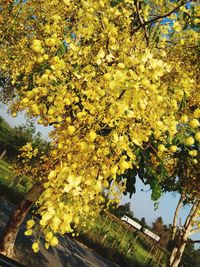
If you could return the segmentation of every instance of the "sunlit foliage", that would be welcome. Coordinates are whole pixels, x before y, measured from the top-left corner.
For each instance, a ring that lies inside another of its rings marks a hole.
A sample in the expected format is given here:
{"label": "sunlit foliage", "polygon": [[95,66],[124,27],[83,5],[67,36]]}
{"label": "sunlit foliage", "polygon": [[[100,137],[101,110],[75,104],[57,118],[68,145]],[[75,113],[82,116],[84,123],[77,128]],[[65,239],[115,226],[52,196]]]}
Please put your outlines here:
{"label": "sunlit foliage", "polygon": [[[188,114],[188,110],[199,104],[199,89],[197,85],[195,64],[190,60],[189,55],[196,61],[197,54],[192,53],[193,47],[198,45],[198,37],[195,27],[199,22],[199,8],[194,1],[134,1],[130,0],[118,1],[63,0],[41,1],[30,0],[28,1],[3,1],[0,7],[0,48],[1,76],[9,77],[12,88],[12,99],[8,103],[14,117],[20,110],[26,110],[27,114],[38,119],[38,123],[45,125],[53,125],[54,129],[50,135],[52,141],[49,162],[54,162],[44,185],[45,189],[38,202],[38,211],[41,215],[40,230],[45,234],[46,246],[58,244],[54,234],[74,231],[72,227],[82,222],[84,217],[96,214],[105,200],[102,194],[104,189],[110,196],[110,201],[116,199],[124,189],[124,182],[117,178],[128,170],[139,167],[135,151],[137,146],[143,149],[152,134],[160,143],[159,151],[165,150],[165,143],[174,138],[181,115]],[[28,234],[32,234],[32,227],[36,224],[32,220],[27,223]],[[33,243],[33,249],[36,253],[39,249],[38,242]],[[194,141],[189,135],[186,140],[188,145]],[[199,116],[193,122],[196,126]],[[199,139],[199,133],[196,133],[195,139]]]}

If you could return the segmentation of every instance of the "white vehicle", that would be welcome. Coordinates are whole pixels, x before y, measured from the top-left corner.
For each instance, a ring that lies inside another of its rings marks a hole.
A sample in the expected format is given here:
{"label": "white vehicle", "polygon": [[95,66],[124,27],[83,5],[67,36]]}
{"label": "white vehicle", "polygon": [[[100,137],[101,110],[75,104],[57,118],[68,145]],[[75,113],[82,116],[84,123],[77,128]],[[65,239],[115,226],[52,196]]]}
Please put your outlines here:
{"label": "white vehicle", "polygon": [[125,215],[121,217],[121,220],[126,222],[131,225],[135,228],[139,230],[141,230],[142,226],[141,225],[130,218],[127,216]]}
{"label": "white vehicle", "polygon": [[145,228],[143,228],[142,231],[144,233],[150,237],[158,242],[160,239],[161,238],[149,230]]}

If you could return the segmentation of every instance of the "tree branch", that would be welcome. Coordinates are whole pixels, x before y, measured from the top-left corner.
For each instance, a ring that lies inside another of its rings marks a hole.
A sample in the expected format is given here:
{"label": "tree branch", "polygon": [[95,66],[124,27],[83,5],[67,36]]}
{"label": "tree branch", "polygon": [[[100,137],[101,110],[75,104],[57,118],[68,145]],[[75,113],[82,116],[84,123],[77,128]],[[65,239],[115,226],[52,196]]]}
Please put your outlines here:
{"label": "tree branch", "polygon": [[194,229],[193,229],[189,232],[192,234],[199,233],[200,232],[200,228],[196,228]]}
{"label": "tree branch", "polygon": [[172,240],[174,240],[176,235],[177,228],[177,224],[178,214],[181,207],[182,206],[185,195],[186,194],[182,193],[176,208],[174,215],[173,221],[172,234]]}
{"label": "tree branch", "polygon": [[140,27],[143,27],[144,28],[146,43],[147,41],[147,46],[149,43],[149,39],[147,33],[147,31],[145,23],[146,23],[144,19],[143,18],[140,13],[140,9],[139,0],[135,0],[136,11],[140,24],[140,25],[144,25]]}
{"label": "tree branch", "polygon": [[199,200],[196,200],[191,209],[189,215],[188,215],[184,225],[184,229],[187,229],[188,227],[189,224],[190,226],[191,221],[196,215],[196,211],[199,205]]}
{"label": "tree branch", "polygon": [[187,240],[188,243],[200,243],[200,240]]}
{"label": "tree branch", "polygon": [[141,28],[149,24],[151,24],[159,20],[169,16],[179,9],[182,6],[186,4],[186,3],[192,1],[190,0],[189,1],[187,0],[185,1],[181,1],[181,3],[172,10],[169,12],[163,15],[158,16],[150,20],[145,22],[145,21],[138,26],[137,28],[133,29],[131,33],[132,35],[136,32]]}

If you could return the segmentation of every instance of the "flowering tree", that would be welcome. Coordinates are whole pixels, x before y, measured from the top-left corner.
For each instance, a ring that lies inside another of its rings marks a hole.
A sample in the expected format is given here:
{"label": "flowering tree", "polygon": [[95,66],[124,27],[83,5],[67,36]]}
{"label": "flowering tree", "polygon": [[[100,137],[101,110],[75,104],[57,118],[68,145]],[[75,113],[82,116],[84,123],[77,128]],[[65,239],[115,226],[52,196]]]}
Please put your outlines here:
{"label": "flowering tree", "polygon": [[[200,232],[199,224],[200,220],[200,202],[199,189],[200,169],[199,162],[200,152],[199,125],[200,109],[198,108],[191,112],[188,111],[188,115],[181,116],[179,124],[177,126],[177,132],[169,143],[161,144],[159,140],[151,137],[151,141],[147,142],[145,149],[138,149],[136,154],[139,162],[137,170],[129,170],[129,175],[127,178],[127,184],[128,186],[137,174],[145,184],[149,184],[152,191],[151,198],[155,201],[160,197],[162,192],[178,192],[180,195],[180,199],[177,205],[174,215],[173,224],[170,243],[171,255],[167,266],[177,267],[180,261],[186,245],[190,236],[195,233]],[[180,208],[184,205],[190,205],[190,210],[182,228],[178,227],[178,219]],[[127,191],[131,192],[128,187]]]}
{"label": "flowering tree", "polygon": [[[47,160],[52,163],[43,182],[43,192],[37,201],[38,212],[41,216],[39,226],[35,226],[34,218],[27,222],[28,234],[32,234],[34,227],[38,227],[45,237],[47,248],[58,243],[55,233],[73,232],[72,225],[77,226],[84,221],[85,216],[94,216],[106,201],[102,194],[103,190],[109,193],[110,203],[124,191],[124,182],[117,178],[129,170],[138,168],[137,148],[143,149],[153,135],[159,143],[159,151],[163,151],[165,143],[172,139],[177,132],[177,128],[181,115],[188,112],[188,108],[182,109],[183,104],[195,106],[199,100],[199,92],[197,88],[195,64],[185,56],[185,50],[190,55],[197,44],[197,35],[195,27],[186,27],[190,22],[194,25],[198,23],[199,10],[194,1],[159,1],[155,0],[142,2],[129,0],[119,1],[102,0],[98,1],[83,0],[41,1],[31,0],[27,1],[5,1],[1,3],[0,23],[1,33],[0,49],[1,75],[8,78],[11,98],[7,99],[12,115],[16,116],[17,112],[25,110],[28,116],[37,118],[39,124],[55,126],[49,137],[51,137],[51,149]],[[39,239],[32,245],[35,252],[39,251]],[[189,138],[187,142],[193,143],[193,139]]]}
{"label": "flowering tree", "polygon": [[[200,171],[199,160],[200,154],[199,135],[199,131],[196,132],[194,128],[199,128],[199,123],[197,119],[191,119],[189,123],[185,120],[189,118],[185,115],[180,119],[184,120],[178,127],[178,131],[173,140],[172,141],[172,145],[164,145],[162,151],[156,151],[155,145],[146,164],[144,173],[142,178],[144,179],[146,183],[149,183],[152,189],[152,199],[156,200],[160,195],[162,191],[172,191],[179,192],[181,196],[176,208],[174,215],[171,237],[171,254],[168,265],[169,266],[177,267],[180,261],[189,237],[195,233],[200,232],[199,224],[200,218],[200,204],[199,187]],[[190,205],[191,207],[187,217],[182,228],[178,228],[178,219],[180,208],[184,205]],[[196,109],[192,116],[199,117],[200,109]]]}

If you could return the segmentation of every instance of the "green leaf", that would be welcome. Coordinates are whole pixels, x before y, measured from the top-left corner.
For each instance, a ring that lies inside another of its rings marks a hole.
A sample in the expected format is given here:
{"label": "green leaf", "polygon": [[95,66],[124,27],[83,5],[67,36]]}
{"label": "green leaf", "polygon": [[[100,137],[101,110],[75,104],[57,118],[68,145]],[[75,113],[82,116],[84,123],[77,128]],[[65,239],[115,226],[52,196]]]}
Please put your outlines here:
{"label": "green leaf", "polygon": [[114,7],[122,2],[124,0],[111,0],[110,2],[112,7]]}
{"label": "green leaf", "polygon": [[67,48],[66,44],[62,43],[59,48],[57,52],[57,56],[61,58],[66,52]]}

